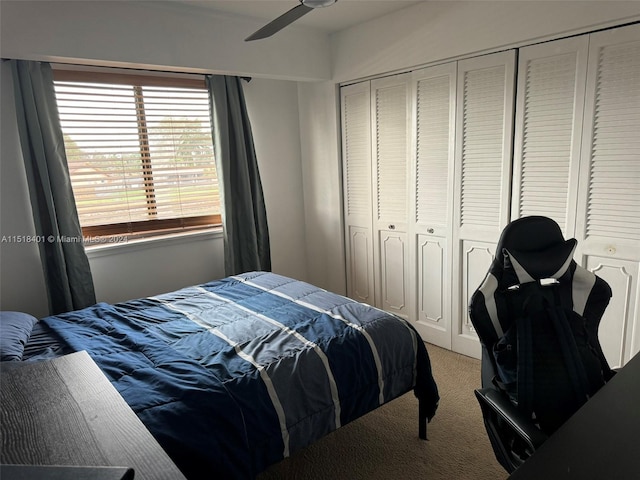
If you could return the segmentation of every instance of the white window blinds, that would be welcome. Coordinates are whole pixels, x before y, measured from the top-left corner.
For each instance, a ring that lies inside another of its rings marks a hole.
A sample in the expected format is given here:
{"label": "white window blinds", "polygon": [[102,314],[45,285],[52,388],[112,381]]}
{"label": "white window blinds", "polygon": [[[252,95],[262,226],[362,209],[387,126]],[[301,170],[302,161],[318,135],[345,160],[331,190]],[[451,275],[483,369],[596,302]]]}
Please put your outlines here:
{"label": "white window blinds", "polygon": [[70,71],[55,71],[55,88],[72,185],[81,225],[86,234],[130,233],[155,230],[162,230],[220,224],[220,204],[210,120],[208,93],[202,80]]}

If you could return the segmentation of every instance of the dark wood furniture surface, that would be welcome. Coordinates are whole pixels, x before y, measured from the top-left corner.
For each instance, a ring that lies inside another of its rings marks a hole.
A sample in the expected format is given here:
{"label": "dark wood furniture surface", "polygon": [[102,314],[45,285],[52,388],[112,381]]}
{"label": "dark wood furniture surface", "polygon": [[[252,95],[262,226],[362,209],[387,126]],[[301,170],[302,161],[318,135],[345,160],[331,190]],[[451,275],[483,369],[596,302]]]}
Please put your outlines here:
{"label": "dark wood furniture surface", "polygon": [[24,465],[0,465],[0,479],[5,480],[134,480],[135,473],[133,469],[124,467],[90,467],[68,466],[46,466]]}
{"label": "dark wood furniture surface", "polygon": [[543,479],[556,480],[566,479],[587,480],[635,480],[640,478],[640,448],[638,444],[638,437],[640,433],[640,354],[637,354],[601,389],[556,432],[519,468],[510,476],[508,480],[539,480]]}
{"label": "dark wood furniture surface", "polygon": [[[120,466],[134,469],[136,480],[185,480],[182,474],[86,352],[78,352],[51,360],[31,363],[7,362],[0,363],[0,464],[63,466]],[[4,465],[3,474],[21,475],[18,468]],[[100,470],[96,475],[118,474],[114,471]],[[41,478],[58,478],[53,468],[49,475]],[[124,469],[117,478],[126,478]]]}

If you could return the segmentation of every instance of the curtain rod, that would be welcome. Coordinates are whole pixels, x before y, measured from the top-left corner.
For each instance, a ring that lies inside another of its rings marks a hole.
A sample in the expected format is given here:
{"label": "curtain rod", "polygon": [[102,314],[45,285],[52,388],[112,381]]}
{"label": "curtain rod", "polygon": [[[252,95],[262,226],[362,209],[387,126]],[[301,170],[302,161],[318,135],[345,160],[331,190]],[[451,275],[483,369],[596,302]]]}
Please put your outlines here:
{"label": "curtain rod", "polygon": [[[69,66],[81,68],[87,68],[123,70],[166,74],[188,75],[195,76],[215,75],[212,73],[202,73],[166,70],[155,70],[147,68],[123,67],[118,67],[89,64],[79,64],[70,62],[46,61],[54,68],[57,66]],[[237,75],[230,75],[232,76],[236,76],[249,83],[253,78],[249,76]],[[6,58],[2,57],[2,62],[13,60],[25,60],[23,59],[16,59]]]}

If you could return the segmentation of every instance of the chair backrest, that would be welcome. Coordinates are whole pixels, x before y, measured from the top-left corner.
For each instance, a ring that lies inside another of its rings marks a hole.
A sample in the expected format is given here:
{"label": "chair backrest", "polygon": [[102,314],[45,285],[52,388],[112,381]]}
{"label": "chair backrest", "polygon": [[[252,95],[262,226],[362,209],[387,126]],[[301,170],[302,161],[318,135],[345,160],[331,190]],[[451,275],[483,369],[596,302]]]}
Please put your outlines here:
{"label": "chair backrest", "polygon": [[597,327],[611,297],[611,289],[604,280],[580,266],[572,259],[578,242],[574,239],[565,240],[557,223],[548,217],[540,216],[528,216],[513,221],[504,228],[497,245],[495,257],[482,283],[472,295],[469,306],[470,318],[483,345],[490,349],[501,338],[514,321],[513,312],[508,312],[506,296],[510,288],[530,282],[552,278],[561,283],[564,288],[563,302],[578,314],[585,317]]}
{"label": "chair backrest", "polygon": [[[549,218],[541,216],[530,216],[515,220],[505,227],[498,242],[495,257],[485,278],[479,288],[473,293],[469,306],[469,315],[483,347],[482,380],[483,387],[490,387],[505,369],[496,363],[497,352],[504,346],[506,337],[515,349],[516,340],[510,332],[516,331],[515,323],[527,315],[532,303],[544,302],[561,312],[562,322],[568,332],[577,322],[584,333],[580,332],[579,336],[586,338],[584,345],[578,345],[589,351],[587,371],[596,371],[599,379],[585,381],[589,395],[602,385],[600,371],[606,382],[612,375],[597,338],[599,324],[611,296],[611,289],[605,281],[577,264],[573,257],[578,242],[574,239],[565,240],[557,223]],[[529,328],[530,324],[540,329],[534,320],[520,324]],[[544,366],[544,370],[553,370],[553,359]],[[538,304],[538,310],[543,311],[544,307]],[[568,373],[566,377],[571,379],[572,375]],[[557,353],[556,359],[563,355]],[[567,336],[573,336],[571,331]]]}

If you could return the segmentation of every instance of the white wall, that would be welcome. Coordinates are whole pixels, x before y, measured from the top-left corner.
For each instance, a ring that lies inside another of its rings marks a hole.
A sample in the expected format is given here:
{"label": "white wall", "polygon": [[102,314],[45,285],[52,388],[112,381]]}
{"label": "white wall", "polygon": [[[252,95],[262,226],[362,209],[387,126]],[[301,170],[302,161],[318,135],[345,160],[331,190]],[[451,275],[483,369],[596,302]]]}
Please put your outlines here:
{"label": "white wall", "polygon": [[[325,37],[289,35],[284,41],[296,44],[287,48],[287,55],[278,55],[256,42],[255,50],[247,51],[245,41],[228,42],[219,36],[226,32],[233,38],[244,37],[244,30],[253,31],[259,27],[253,23],[201,14],[199,10],[180,12],[156,2],[15,2],[2,0],[1,5],[1,57],[134,66],[148,65],[165,70],[225,71],[253,75],[251,64],[260,75],[244,87],[266,202],[271,241],[273,271],[305,280],[307,276],[302,175],[296,81],[262,78],[268,75],[280,78],[321,78],[328,75],[328,49],[317,43],[328,43]],[[194,236],[185,241],[158,241],[139,246],[121,246],[89,255],[98,301],[114,302],[159,293],[223,276],[222,242],[219,236]],[[2,122],[0,126],[2,214],[0,231],[4,235],[34,233],[15,120],[8,64],[2,64]],[[37,246],[2,243],[0,247],[1,276],[0,309],[26,311],[38,316],[47,315],[47,304]],[[173,35],[154,31],[162,25],[171,26]]]}
{"label": "white wall", "polygon": [[338,33],[332,40],[332,59],[333,81],[342,82],[393,71],[406,69],[463,56],[468,56],[493,49],[517,46],[522,42],[533,43],[544,39],[589,31],[599,27],[640,19],[640,1],[559,1],[519,1],[427,1]]}
{"label": "white wall", "polygon": [[271,242],[271,253],[273,270],[284,275],[303,280],[307,279],[307,262],[304,224],[305,220],[302,174],[299,117],[297,95],[297,83],[278,80],[254,79],[248,83],[243,83],[248,112],[250,117],[263,187]]}
{"label": "white wall", "polygon": [[202,234],[190,235],[146,242],[109,246],[111,248],[90,250],[88,254],[93,277],[97,300],[112,303],[171,291],[186,286],[197,284],[224,277],[223,244],[220,234]]}
{"label": "white wall", "polygon": [[113,1],[1,0],[0,5],[0,28],[2,57],[54,61],[59,60],[93,64],[97,62],[117,66],[135,65],[159,69],[256,76],[301,80],[329,79],[330,75],[329,43],[326,36],[313,31],[302,32],[295,28],[289,28],[267,42],[244,42],[244,38],[264,24],[258,20],[213,13],[207,9],[160,1]]}
{"label": "white wall", "polygon": [[337,103],[337,86],[332,82],[299,83],[298,95],[302,149],[305,210],[305,216],[308,274],[309,281],[323,288],[342,294],[346,293],[345,257],[343,247],[342,198],[341,166],[339,160],[340,144],[340,124]]}

